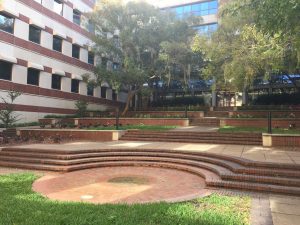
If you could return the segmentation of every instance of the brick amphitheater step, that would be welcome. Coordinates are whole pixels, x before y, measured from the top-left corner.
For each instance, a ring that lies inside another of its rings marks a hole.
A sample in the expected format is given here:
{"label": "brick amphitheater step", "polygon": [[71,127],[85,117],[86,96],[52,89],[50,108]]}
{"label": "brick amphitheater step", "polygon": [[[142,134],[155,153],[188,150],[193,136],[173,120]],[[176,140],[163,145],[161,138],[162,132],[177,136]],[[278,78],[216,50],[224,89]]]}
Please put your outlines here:
{"label": "brick amphitheater step", "polygon": [[141,141],[149,141],[172,142],[195,143],[202,143],[225,144],[235,144],[256,145],[262,145],[262,135],[258,133],[248,133],[244,134],[228,133],[206,132],[176,132],[168,131],[164,132],[146,131],[130,131],[123,135],[120,140]]}
{"label": "brick amphitheater step", "polygon": [[208,117],[203,117],[205,118],[191,118],[190,121],[190,125],[193,126],[204,126],[215,127],[219,127],[220,125],[220,119],[218,118],[210,117],[212,118]]}
{"label": "brick amphitheater step", "polygon": [[63,172],[67,172],[91,168],[115,166],[148,166],[163,167],[181,170],[196,174],[204,178],[208,187],[220,187],[225,188],[267,192],[296,195],[300,195],[300,165],[266,163],[253,161],[239,158],[202,152],[183,151],[151,149],[127,149],[75,150],[64,151],[52,149],[9,148],[4,148],[0,153],[0,166]]}

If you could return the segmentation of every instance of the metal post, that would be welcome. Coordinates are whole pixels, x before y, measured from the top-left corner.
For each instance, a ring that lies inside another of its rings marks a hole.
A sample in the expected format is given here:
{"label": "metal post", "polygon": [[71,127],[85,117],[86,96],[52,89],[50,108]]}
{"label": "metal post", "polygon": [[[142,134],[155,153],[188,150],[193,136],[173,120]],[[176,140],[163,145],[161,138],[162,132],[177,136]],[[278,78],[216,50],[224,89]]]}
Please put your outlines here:
{"label": "metal post", "polygon": [[116,130],[119,130],[119,108],[116,108]]}
{"label": "metal post", "polygon": [[272,112],[269,112],[268,115],[268,133],[271,134],[272,134]]}

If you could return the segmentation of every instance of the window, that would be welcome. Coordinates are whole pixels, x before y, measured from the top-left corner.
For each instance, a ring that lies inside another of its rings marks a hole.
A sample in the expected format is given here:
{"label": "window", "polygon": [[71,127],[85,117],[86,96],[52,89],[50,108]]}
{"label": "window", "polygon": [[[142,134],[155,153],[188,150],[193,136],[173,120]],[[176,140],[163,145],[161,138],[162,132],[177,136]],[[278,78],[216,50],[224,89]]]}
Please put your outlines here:
{"label": "window", "polygon": [[12,72],[12,65],[14,64],[3,61],[0,61],[0,79],[9,80],[11,80]]}
{"label": "window", "polygon": [[94,34],[95,32],[95,25],[94,24],[90,19],[87,26],[87,29],[89,32]]}
{"label": "window", "polygon": [[81,22],[81,12],[77,10],[74,9],[73,12],[73,22],[78,25],[80,26]]}
{"label": "window", "polygon": [[63,42],[62,38],[61,38],[57,36],[53,36],[53,50],[57,50],[56,51],[62,52],[62,40]]}
{"label": "window", "polygon": [[36,69],[30,68],[28,68],[27,75],[27,84],[39,86],[39,79],[40,71]]}
{"label": "window", "polygon": [[71,82],[71,92],[74,93],[79,93],[79,85],[80,81],[76,79],[72,79]]}
{"label": "window", "polygon": [[41,34],[41,29],[31,25],[29,27],[29,40],[35,43],[40,44]]}
{"label": "window", "polygon": [[88,52],[88,63],[94,65],[94,53],[92,52]]}
{"label": "window", "polygon": [[60,15],[63,15],[63,5],[62,1],[58,0],[54,0],[54,7],[53,8],[54,12],[55,12]]}
{"label": "window", "polygon": [[106,96],[107,88],[108,87],[101,87],[101,98],[106,98],[107,94]]}
{"label": "window", "polygon": [[178,18],[182,18],[184,16],[189,16],[193,15],[198,16],[204,16],[213,14],[217,14],[218,8],[218,1],[216,0],[212,1],[211,1],[199,3],[172,8],[170,10],[175,12]]}
{"label": "window", "polygon": [[42,4],[42,0],[34,0],[40,4]]}
{"label": "window", "polygon": [[113,70],[115,70],[119,69],[119,63],[113,63]]}
{"label": "window", "polygon": [[79,59],[80,57],[80,47],[77,45],[73,44],[72,47],[72,57],[75,58]]}
{"label": "window", "polygon": [[0,29],[6,32],[13,33],[14,31],[14,18],[8,16],[1,13],[0,14]]}
{"label": "window", "polygon": [[217,30],[218,26],[218,24],[217,23],[213,23],[213,24],[202,25],[197,27],[194,27],[200,35],[205,35],[210,36],[211,34]]}
{"label": "window", "polygon": [[51,86],[53,90],[54,89],[61,90],[61,76],[60,76],[56,74],[52,74],[52,82]]}
{"label": "window", "polygon": [[94,96],[94,87],[88,86],[87,87],[87,95],[90,96]]}
{"label": "window", "polygon": [[112,99],[113,101],[117,101],[117,92],[114,90],[112,90]]}

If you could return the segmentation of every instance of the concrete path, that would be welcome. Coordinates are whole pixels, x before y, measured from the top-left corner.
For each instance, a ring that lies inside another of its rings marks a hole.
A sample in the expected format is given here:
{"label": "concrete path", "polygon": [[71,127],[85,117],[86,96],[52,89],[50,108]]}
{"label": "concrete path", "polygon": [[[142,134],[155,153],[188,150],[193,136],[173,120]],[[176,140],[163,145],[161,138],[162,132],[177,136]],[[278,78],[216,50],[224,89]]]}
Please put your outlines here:
{"label": "concrete path", "polygon": [[212,153],[239,157],[248,159],[256,161],[269,162],[281,163],[296,164],[300,164],[300,149],[290,148],[270,148],[259,146],[237,145],[206,144],[197,144],[166,142],[148,142],[126,141],[116,141],[112,142],[78,142],[62,144],[41,144],[23,145],[17,147],[24,148],[54,149],[59,150],[73,150],[96,149],[112,148],[113,149],[123,148],[156,149],[186,150],[191,151],[207,152]]}
{"label": "concrete path", "polygon": [[219,129],[219,127],[210,127],[204,126],[206,127],[200,126],[188,126],[186,127],[178,127],[174,129],[171,129],[171,131],[188,132],[217,132]]}

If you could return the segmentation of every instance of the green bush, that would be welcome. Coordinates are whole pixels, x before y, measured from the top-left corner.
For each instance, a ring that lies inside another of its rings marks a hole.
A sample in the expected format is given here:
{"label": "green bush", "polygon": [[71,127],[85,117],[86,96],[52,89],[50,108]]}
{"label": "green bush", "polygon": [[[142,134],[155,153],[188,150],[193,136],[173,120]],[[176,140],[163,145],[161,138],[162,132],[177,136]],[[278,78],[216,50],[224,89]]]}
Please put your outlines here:
{"label": "green bush", "polygon": [[253,100],[252,104],[255,105],[300,105],[300,93],[295,93],[291,94],[281,93],[283,94],[260,95],[256,98]]}

